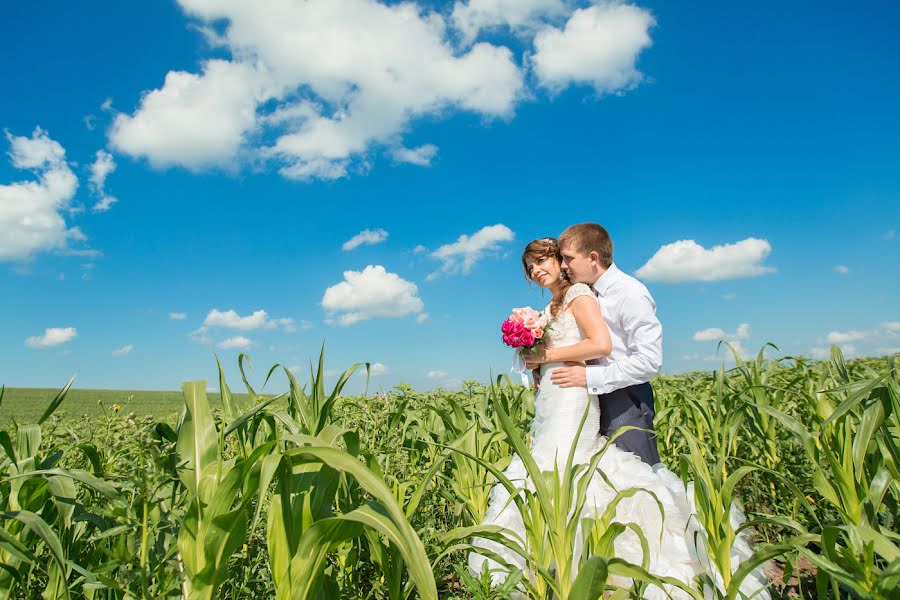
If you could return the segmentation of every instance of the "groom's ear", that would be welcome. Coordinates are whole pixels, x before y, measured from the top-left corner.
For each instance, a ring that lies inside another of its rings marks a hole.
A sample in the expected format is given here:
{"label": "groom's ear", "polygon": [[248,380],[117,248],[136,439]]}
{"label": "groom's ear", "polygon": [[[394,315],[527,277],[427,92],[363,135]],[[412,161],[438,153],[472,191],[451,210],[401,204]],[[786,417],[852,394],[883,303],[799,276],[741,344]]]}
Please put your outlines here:
{"label": "groom's ear", "polygon": [[591,261],[600,263],[600,257],[598,252],[596,251],[591,251],[588,256],[589,257]]}

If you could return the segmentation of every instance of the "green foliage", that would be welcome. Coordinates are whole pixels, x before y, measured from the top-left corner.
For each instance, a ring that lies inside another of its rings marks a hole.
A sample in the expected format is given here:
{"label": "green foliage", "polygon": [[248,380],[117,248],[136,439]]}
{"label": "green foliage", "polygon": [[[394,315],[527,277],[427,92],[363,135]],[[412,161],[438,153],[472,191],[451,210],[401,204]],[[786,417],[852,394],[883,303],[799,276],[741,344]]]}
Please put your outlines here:
{"label": "green foliage", "polygon": [[[350,367],[326,390],[322,352],[303,383],[278,364],[265,377],[285,393],[260,394],[247,383],[248,357],[238,357],[246,394],[233,394],[220,370],[220,396],[207,396],[205,381],[184,384],[182,393],[82,391],[67,385],[60,391],[0,388],[0,544],[0,598],[353,598],[403,600],[415,597],[503,598],[518,590],[528,597],[582,599],[639,597],[645,585],[675,585],[651,573],[649,563],[634,565],[614,556],[614,538],[627,530],[643,538],[636,525],[614,521],[615,504],[587,520],[574,519],[591,465],[560,464],[555,473],[541,473],[529,458],[526,431],[534,411],[534,394],[501,378],[487,386],[467,381],[461,391],[418,392],[402,384],[390,392],[358,397],[342,395],[344,384],[362,364]],[[694,597],[741,598],[740,586],[753,565],[777,560],[785,576],[771,582],[774,597],[894,599],[900,582],[900,472],[900,415],[896,364],[888,358],[847,361],[836,350],[827,363],[792,357],[767,358],[771,345],[749,361],[737,356],[735,368],[655,379],[658,439],[665,462],[693,483],[699,532],[719,576],[697,584]],[[473,535],[500,541],[526,557],[527,572],[514,572],[502,586],[491,588],[489,575],[473,578],[464,566]],[[492,486],[505,485],[526,523],[526,538],[510,541],[500,528],[481,526]],[[756,540],[753,559],[737,568],[729,552],[739,531],[729,516],[741,502]],[[533,490],[516,489],[502,474],[514,453],[521,455],[536,485]],[[573,543],[581,535],[586,551],[576,556]],[[646,491],[619,490],[621,497]]]}

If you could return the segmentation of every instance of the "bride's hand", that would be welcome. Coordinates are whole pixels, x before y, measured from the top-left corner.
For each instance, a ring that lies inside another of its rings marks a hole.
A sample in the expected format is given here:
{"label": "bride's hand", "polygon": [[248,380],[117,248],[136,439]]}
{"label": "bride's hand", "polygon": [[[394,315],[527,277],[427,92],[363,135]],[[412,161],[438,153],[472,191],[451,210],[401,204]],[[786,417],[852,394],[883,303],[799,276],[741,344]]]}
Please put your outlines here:
{"label": "bride's hand", "polygon": [[534,351],[528,352],[523,352],[522,356],[528,369],[533,370],[537,369],[540,365],[547,361],[546,350],[543,346],[538,346]]}

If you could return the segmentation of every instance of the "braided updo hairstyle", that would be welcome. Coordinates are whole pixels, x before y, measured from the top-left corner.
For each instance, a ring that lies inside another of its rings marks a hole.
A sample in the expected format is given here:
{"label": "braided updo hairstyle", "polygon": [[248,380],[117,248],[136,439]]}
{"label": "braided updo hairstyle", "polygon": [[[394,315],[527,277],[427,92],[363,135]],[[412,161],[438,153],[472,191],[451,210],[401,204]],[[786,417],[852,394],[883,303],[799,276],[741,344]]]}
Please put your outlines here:
{"label": "braided updo hairstyle", "polygon": [[[532,281],[526,260],[530,257],[532,260],[539,261],[548,258],[554,258],[561,266],[562,260],[559,242],[554,238],[549,237],[533,240],[527,244],[522,255],[522,262],[526,280]],[[564,274],[550,302],[550,310],[551,316],[555,318],[562,307],[566,293],[572,284]]]}

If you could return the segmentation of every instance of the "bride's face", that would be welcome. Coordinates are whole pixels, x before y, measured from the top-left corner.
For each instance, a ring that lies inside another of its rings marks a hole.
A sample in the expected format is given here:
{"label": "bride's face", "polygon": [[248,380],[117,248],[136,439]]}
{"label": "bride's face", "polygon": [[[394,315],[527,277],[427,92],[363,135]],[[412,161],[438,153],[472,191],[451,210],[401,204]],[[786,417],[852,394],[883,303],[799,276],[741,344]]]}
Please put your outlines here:
{"label": "bride's face", "polygon": [[528,257],[525,262],[531,279],[540,286],[546,288],[550,287],[560,280],[561,269],[559,264],[554,257],[550,257],[536,258]]}

